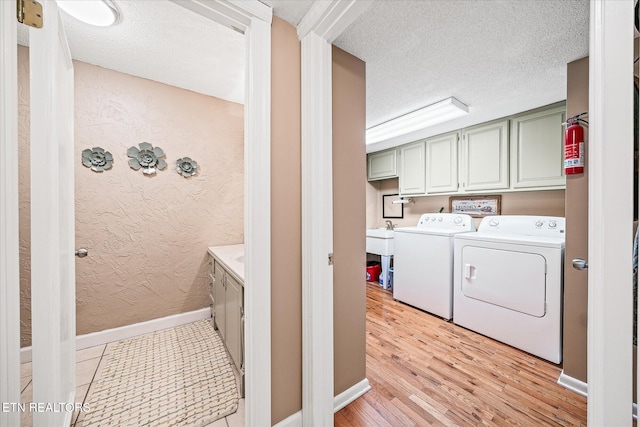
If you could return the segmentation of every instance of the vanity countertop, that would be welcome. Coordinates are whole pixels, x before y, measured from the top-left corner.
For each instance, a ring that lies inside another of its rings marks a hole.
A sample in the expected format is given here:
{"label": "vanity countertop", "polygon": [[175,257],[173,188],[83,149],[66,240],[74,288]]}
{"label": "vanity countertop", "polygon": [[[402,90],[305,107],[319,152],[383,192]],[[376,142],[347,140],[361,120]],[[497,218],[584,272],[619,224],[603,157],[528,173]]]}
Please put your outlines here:
{"label": "vanity countertop", "polygon": [[208,248],[208,253],[216,259],[235,275],[241,282],[244,287],[244,244],[235,244],[237,245],[216,246]]}

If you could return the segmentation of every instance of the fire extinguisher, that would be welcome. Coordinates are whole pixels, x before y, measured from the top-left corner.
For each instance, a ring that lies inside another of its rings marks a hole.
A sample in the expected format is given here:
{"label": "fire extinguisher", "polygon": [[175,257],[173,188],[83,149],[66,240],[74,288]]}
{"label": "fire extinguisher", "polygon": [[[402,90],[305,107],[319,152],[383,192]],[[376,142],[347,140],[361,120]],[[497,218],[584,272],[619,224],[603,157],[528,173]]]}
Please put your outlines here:
{"label": "fire extinguisher", "polygon": [[567,119],[567,128],[565,134],[565,155],[564,159],[565,175],[584,173],[585,152],[584,141],[584,129],[581,124],[583,123],[588,125],[588,122],[580,117],[587,114],[586,112]]}

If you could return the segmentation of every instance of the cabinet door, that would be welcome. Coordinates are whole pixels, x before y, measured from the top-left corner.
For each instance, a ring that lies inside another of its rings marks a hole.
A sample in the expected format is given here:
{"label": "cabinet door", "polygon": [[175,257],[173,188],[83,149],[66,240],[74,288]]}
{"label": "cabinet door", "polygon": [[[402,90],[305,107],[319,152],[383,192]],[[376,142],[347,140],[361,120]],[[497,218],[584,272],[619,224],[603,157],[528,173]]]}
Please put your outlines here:
{"label": "cabinet door", "polygon": [[226,338],[225,342],[230,355],[240,372],[243,360],[242,344],[243,340],[242,316],[243,312],[243,288],[236,280],[227,274],[226,303],[226,323]]}
{"label": "cabinet door", "polygon": [[397,169],[397,164],[396,149],[384,151],[369,154],[367,157],[367,175],[369,181],[382,179],[395,178],[398,176]]}
{"label": "cabinet door", "polygon": [[511,126],[512,184],[514,188],[524,188],[558,186],[565,186],[565,180],[563,163],[564,155],[564,129],[563,124],[566,119],[566,107],[564,105],[557,107],[512,118]]}
{"label": "cabinet door", "polygon": [[470,191],[505,189],[509,187],[508,166],[508,120],[504,120],[470,128],[464,130],[462,136],[462,148],[463,153],[462,160],[463,175],[461,191]]}
{"label": "cabinet door", "polygon": [[426,192],[426,176],[425,169],[426,165],[425,156],[425,141],[421,141],[403,146],[399,150],[400,152],[399,191],[401,195],[424,195]]}
{"label": "cabinet door", "polygon": [[427,139],[426,142],[426,192],[431,193],[454,192],[458,191],[458,145],[459,133],[453,133]]}
{"label": "cabinet door", "polygon": [[226,339],[226,328],[225,289],[226,273],[225,271],[218,262],[214,262],[214,274],[215,278],[214,287],[214,323],[218,330],[224,342]]}

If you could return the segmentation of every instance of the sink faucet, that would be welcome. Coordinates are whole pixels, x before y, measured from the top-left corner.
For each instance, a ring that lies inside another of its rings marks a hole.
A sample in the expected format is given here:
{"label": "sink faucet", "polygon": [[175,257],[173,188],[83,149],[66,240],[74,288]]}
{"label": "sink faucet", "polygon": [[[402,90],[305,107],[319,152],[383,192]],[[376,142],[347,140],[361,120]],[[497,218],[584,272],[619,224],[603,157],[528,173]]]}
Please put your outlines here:
{"label": "sink faucet", "polygon": [[389,230],[393,230],[394,226],[392,222],[393,221],[387,220],[385,221],[386,225],[386,229]]}

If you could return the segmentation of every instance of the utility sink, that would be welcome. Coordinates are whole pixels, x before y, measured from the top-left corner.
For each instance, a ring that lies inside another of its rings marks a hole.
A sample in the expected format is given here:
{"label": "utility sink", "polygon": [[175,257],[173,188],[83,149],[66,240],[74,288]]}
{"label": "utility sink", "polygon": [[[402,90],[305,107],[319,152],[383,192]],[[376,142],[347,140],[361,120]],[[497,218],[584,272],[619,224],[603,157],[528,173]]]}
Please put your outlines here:
{"label": "utility sink", "polygon": [[394,231],[384,228],[380,228],[376,229],[366,229],[366,252],[386,256],[392,256],[394,253]]}

